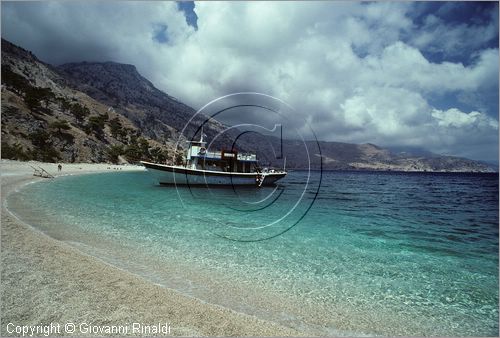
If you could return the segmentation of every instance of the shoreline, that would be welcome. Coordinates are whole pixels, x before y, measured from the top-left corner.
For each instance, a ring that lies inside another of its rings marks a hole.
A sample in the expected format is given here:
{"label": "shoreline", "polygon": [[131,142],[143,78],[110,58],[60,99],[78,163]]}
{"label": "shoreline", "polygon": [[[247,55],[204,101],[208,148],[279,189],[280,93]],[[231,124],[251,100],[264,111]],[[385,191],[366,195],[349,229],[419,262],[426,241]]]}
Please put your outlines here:
{"label": "shoreline", "polygon": [[[21,336],[7,331],[7,325],[35,325],[57,323],[63,325],[67,323],[101,325],[127,325],[131,323],[142,323],[146,325],[154,325],[167,322],[171,328],[170,334],[177,336],[193,335],[198,336],[298,336],[300,332],[273,322],[266,321],[184,295],[175,290],[160,286],[84,253],[71,245],[53,238],[24,222],[8,210],[6,203],[7,197],[24,186],[45,179],[32,176],[33,170],[28,164],[41,166],[55,176],[73,175],[119,171],[115,168],[126,170],[145,170],[140,166],[97,164],[64,164],[61,172],[57,173],[57,164],[1,160],[1,186],[2,190],[1,255],[2,261],[1,284],[1,319],[0,336]],[[76,331],[72,334],[65,332],[54,332],[50,335],[95,335],[94,333]],[[132,335],[141,333],[127,332]]]}

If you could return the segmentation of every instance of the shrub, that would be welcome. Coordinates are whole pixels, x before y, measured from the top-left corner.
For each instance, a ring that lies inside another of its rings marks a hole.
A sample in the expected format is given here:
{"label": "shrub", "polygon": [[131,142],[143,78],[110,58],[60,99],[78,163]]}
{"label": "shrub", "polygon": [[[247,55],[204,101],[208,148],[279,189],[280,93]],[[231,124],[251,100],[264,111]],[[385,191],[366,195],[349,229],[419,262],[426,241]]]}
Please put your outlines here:
{"label": "shrub", "polygon": [[118,163],[119,157],[118,159],[119,156],[124,154],[125,152],[123,146],[119,145],[113,145],[107,149],[107,157],[110,162],[114,163]]}
{"label": "shrub", "polygon": [[25,152],[23,148],[19,143],[15,143],[12,145],[7,144],[6,142],[2,142],[1,145],[1,158],[17,160],[26,161],[33,159],[29,151]]}
{"label": "shrub", "polygon": [[63,109],[68,107],[68,109],[78,122],[82,122],[89,114],[90,116],[90,111],[87,107],[82,105],[78,103],[69,103],[66,105],[64,105]]}
{"label": "shrub", "polygon": [[35,149],[32,154],[34,159],[46,162],[53,162],[57,161],[60,157],[59,152],[54,148],[52,140],[49,133],[43,130],[38,130],[28,135]]}
{"label": "shrub", "polygon": [[32,87],[29,82],[26,78],[16,73],[11,70],[10,66],[6,65],[1,65],[1,75],[2,83],[6,85],[6,87],[10,88],[11,90],[19,95],[21,95],[25,92]]}
{"label": "shrub", "polygon": [[56,97],[50,88],[31,87],[26,90],[25,94],[24,101],[30,110],[36,112],[40,112],[42,109],[42,103],[43,101],[45,110],[47,110],[50,102]]}
{"label": "shrub", "polygon": [[124,154],[128,161],[131,162],[137,162],[141,160],[142,156],[140,149],[136,143],[129,145],[125,148]]}
{"label": "shrub", "polygon": [[176,163],[174,164],[179,165],[183,165],[184,163],[184,156],[182,152],[177,152],[175,156],[175,161]]}
{"label": "shrub", "polygon": [[34,146],[37,148],[44,148],[50,146],[52,146],[52,142],[50,138],[50,134],[42,129],[39,129],[29,135],[29,138]]}
{"label": "shrub", "polygon": [[53,147],[47,147],[49,148],[42,149],[35,155],[36,159],[45,162],[51,162],[53,163],[58,161],[61,157],[59,152]]}
{"label": "shrub", "polygon": [[117,137],[121,136],[123,130],[122,127],[120,120],[116,116],[116,118],[110,120],[108,124],[110,128],[111,133],[114,138],[119,138]]}
{"label": "shrub", "polygon": [[60,109],[64,112],[69,112],[71,108],[71,103],[66,98],[62,97],[58,97],[56,100],[58,101]]}
{"label": "shrub", "polygon": [[98,138],[102,139],[104,136],[103,130],[105,125],[105,123],[108,119],[109,118],[107,114],[103,114],[103,115],[92,116],[89,118],[87,126]]}
{"label": "shrub", "polygon": [[162,150],[160,147],[156,147],[150,150],[150,159],[155,162],[160,163],[162,163],[166,161],[168,157],[168,155],[167,151]]}
{"label": "shrub", "polygon": [[141,137],[137,139],[138,145],[138,147],[142,155],[142,158],[148,158],[150,157],[149,148],[149,144],[147,140]]}
{"label": "shrub", "polygon": [[72,129],[66,120],[59,120],[61,121],[56,121],[49,124],[49,128],[54,129],[56,129],[58,134],[60,135],[63,133],[62,130],[67,130]]}

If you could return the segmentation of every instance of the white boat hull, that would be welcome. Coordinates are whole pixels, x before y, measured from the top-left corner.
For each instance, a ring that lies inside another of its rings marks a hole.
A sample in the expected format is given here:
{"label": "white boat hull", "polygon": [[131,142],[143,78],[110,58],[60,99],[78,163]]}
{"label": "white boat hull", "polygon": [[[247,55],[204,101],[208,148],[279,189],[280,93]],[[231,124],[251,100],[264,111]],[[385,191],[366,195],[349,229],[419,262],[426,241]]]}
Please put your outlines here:
{"label": "white boat hull", "polygon": [[252,186],[271,185],[280,179],[286,176],[287,172],[250,173],[228,172],[220,172],[186,168],[186,167],[164,165],[147,162],[141,162],[160,184],[175,185],[243,185]]}

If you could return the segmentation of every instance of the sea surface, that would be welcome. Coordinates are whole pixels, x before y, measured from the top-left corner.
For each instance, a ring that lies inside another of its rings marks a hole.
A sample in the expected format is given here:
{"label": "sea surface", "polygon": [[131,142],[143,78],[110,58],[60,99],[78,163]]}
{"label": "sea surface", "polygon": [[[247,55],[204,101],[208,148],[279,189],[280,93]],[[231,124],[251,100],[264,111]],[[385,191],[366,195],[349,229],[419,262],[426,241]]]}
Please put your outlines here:
{"label": "sea surface", "polygon": [[499,208],[498,174],[469,174],[293,171],[274,188],[180,188],[160,186],[145,172],[120,172],[62,177],[29,185],[8,197],[8,207],[26,222],[55,238],[71,244],[86,253],[159,284],[205,301],[318,334],[339,335],[409,335],[498,336]]}

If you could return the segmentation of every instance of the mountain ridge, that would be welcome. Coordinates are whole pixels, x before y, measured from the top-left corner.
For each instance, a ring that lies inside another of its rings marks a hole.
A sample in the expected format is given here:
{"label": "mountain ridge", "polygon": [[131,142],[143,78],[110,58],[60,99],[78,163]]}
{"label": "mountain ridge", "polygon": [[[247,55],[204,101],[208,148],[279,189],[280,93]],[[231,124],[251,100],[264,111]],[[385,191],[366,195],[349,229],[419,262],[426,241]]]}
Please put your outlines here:
{"label": "mountain ridge", "polygon": [[[134,162],[142,159],[172,162],[180,160],[180,153],[174,151],[175,142],[183,137],[180,132],[196,110],[157,88],[139,73],[134,65],[112,62],[72,62],[55,67],[41,61],[31,52],[2,39],[2,111],[7,114],[2,114],[2,155],[15,156],[16,149],[21,152],[35,154],[44,145],[35,138],[42,130],[51,130],[51,137],[57,142],[51,142],[54,153],[60,153],[51,160],[107,162],[128,161]],[[494,171],[491,167],[483,163],[463,158],[426,153],[415,154],[395,151],[369,143],[355,144],[322,141],[318,142],[307,141],[305,146],[315,150],[319,144],[320,150],[313,152],[313,167],[317,168],[321,163],[324,169],[353,170],[451,171]],[[246,151],[256,151],[267,165],[282,166],[284,160],[272,158],[267,143],[253,139],[241,140],[240,147]],[[282,140],[289,168],[306,168],[303,153],[292,151],[300,146],[296,140]],[[210,139],[225,129],[224,124],[210,119],[203,130]],[[47,96],[39,98],[38,104],[29,103],[33,93],[45,91]],[[222,146],[229,144],[234,134],[229,133],[216,144]],[[270,142],[274,148],[279,146],[280,140],[271,137]],[[198,130],[189,126],[187,135],[195,135]],[[78,111],[71,110],[73,106],[84,111],[84,116],[78,116]],[[204,117],[200,115],[194,125],[203,123]],[[69,124],[69,129],[57,128],[58,124]],[[320,151],[323,159],[317,162]]]}

